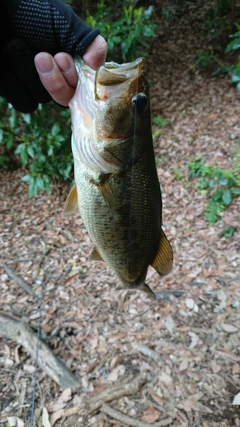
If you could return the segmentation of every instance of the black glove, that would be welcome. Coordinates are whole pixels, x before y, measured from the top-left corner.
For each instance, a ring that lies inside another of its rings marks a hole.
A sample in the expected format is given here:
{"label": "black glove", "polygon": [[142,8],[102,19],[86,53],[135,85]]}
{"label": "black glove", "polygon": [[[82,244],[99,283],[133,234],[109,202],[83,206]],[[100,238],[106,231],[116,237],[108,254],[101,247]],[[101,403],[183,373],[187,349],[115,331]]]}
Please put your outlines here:
{"label": "black glove", "polygon": [[74,14],[71,7],[63,3],[62,0],[0,0],[0,96],[4,97],[13,105],[15,109],[24,112],[31,112],[35,110],[39,103],[47,102],[51,100],[50,96],[43,86],[40,80],[34,64],[34,57],[38,52],[45,51],[53,55],[59,52],[67,52],[73,56],[76,52],[82,56],[88,46],[100,32],[98,29],[93,29]]}

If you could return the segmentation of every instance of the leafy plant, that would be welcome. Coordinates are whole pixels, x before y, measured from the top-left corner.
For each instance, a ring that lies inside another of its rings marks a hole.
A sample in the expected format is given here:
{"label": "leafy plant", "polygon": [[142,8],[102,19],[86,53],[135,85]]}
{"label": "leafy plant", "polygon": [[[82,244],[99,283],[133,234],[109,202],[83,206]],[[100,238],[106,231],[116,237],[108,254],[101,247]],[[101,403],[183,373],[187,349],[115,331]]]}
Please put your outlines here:
{"label": "leafy plant", "polygon": [[224,237],[229,238],[231,238],[237,230],[237,228],[233,226],[225,224],[225,225],[223,229],[223,233]]}
{"label": "leafy plant", "polygon": [[209,195],[209,199],[206,206],[206,211],[207,213],[206,218],[209,224],[212,224],[218,220],[220,213],[226,209],[230,205],[233,198],[240,195],[240,178],[235,176],[232,170],[224,170],[216,165],[210,166],[205,163],[204,159],[200,157],[191,160],[187,165],[191,177],[198,177],[198,181],[196,187],[198,189],[205,194]]}
{"label": "leafy plant", "polygon": [[72,168],[73,160],[70,145],[70,115],[69,110],[65,110],[52,104],[44,105],[40,105],[37,111],[31,114],[25,114],[16,112],[11,105],[8,105],[6,101],[0,98],[0,106],[1,118],[0,123],[1,127],[0,138],[0,142],[4,151],[4,155],[0,157],[0,162],[2,166],[6,168],[10,166],[11,159],[10,152],[15,153],[20,160],[22,167],[27,167],[28,171],[22,178],[23,182],[28,182],[29,186],[29,193],[30,197],[35,196],[40,189],[50,191],[50,183],[53,178],[62,178],[65,180],[69,178]]}
{"label": "leafy plant", "polygon": [[157,25],[152,22],[153,5],[146,8],[140,7],[136,8],[132,2],[126,1],[121,4],[121,12],[116,6],[116,4],[105,0],[101,0],[97,5],[97,9],[94,16],[89,16],[87,19],[88,24],[94,28],[96,27],[100,28],[102,36],[105,38],[108,44],[108,55],[111,60],[122,61],[133,61],[138,55],[146,56],[146,52],[149,47],[149,42],[154,38]]}
{"label": "leafy plant", "polygon": [[162,134],[162,129],[160,128],[167,126],[168,124],[168,120],[164,119],[160,114],[152,119],[153,124],[158,126],[158,130],[157,128],[153,133],[153,139],[155,139],[160,135]]}
{"label": "leafy plant", "polygon": [[[229,52],[233,51],[238,50],[240,49],[240,24],[237,24],[236,26],[238,31],[230,36],[233,40],[228,44],[225,51],[226,53]],[[237,64],[235,65],[230,69],[231,73],[231,83],[236,84],[238,91],[240,91],[240,56],[239,56]]]}
{"label": "leafy plant", "polygon": [[215,58],[213,54],[207,51],[198,50],[194,60],[195,66],[198,68],[204,68],[214,63],[215,62]]}
{"label": "leafy plant", "polygon": [[216,3],[216,4],[212,11],[214,17],[215,16],[219,16],[221,17],[226,15],[230,13],[231,7],[230,0],[218,0]]}
{"label": "leafy plant", "polygon": [[[12,148],[14,136],[18,134],[19,130],[16,126],[16,118],[17,114],[15,110],[11,109],[8,113],[8,116],[7,123],[4,119],[5,116],[1,114],[0,117],[0,145],[5,146],[8,151]],[[8,168],[9,162],[9,158],[6,156],[1,154],[0,157],[0,166],[4,167],[6,169]],[[2,98],[0,96],[0,112],[4,111],[7,105],[6,101]],[[2,148],[1,152],[5,151]]]}

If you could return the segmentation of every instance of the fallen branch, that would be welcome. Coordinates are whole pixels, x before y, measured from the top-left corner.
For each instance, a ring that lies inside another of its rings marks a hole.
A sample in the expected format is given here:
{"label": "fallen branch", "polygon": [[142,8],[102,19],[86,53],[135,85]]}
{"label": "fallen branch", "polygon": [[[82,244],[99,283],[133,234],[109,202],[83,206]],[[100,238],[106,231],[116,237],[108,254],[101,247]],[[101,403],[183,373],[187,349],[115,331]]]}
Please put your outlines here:
{"label": "fallen branch", "polygon": [[154,360],[156,364],[160,367],[162,367],[162,360],[158,354],[154,351],[146,346],[142,344],[137,344],[136,349],[138,350],[144,355]]}
{"label": "fallen branch", "polygon": [[85,415],[90,415],[99,410],[105,403],[113,400],[118,399],[124,396],[132,395],[138,392],[141,387],[148,381],[148,377],[146,373],[144,373],[130,380],[131,382],[124,384],[117,384],[110,386],[104,390],[100,393],[94,398],[89,399],[87,395],[83,402],[76,406],[68,409],[64,412],[64,416],[69,416],[80,412],[84,410]]}
{"label": "fallen branch", "polygon": [[58,384],[63,388],[71,388],[73,391],[77,389],[81,386],[81,381],[75,377],[71,371],[66,367],[62,361],[57,358],[43,341],[38,339],[37,335],[28,324],[17,320],[9,316],[4,313],[0,312],[0,335],[5,336],[23,346],[28,351],[32,358],[35,358],[37,345],[38,345],[38,363],[42,370],[43,370]]}
{"label": "fallen branch", "polygon": [[[120,421],[124,423],[128,426],[139,427],[149,427],[149,423],[146,423],[132,418],[111,407],[108,405],[104,404],[101,409],[101,411],[115,419]],[[172,423],[173,419],[169,417],[156,423],[151,423],[151,427],[163,427],[168,425]]]}
{"label": "fallen branch", "polygon": [[13,279],[22,289],[30,295],[37,300],[38,300],[38,297],[32,288],[19,276],[6,264],[5,263],[1,263],[2,266],[5,270],[9,277]]}

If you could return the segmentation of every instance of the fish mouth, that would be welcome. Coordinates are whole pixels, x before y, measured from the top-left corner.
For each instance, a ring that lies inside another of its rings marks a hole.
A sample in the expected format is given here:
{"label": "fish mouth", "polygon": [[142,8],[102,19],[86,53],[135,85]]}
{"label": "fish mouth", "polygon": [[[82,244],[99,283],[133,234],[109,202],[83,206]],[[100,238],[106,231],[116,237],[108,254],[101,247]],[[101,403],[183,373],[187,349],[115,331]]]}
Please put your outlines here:
{"label": "fish mouth", "polygon": [[95,77],[95,85],[94,89],[95,99],[102,100],[108,99],[108,93],[111,92],[110,87],[114,85],[116,93],[117,89],[117,85],[121,85],[121,92],[127,91],[127,85],[136,79],[138,79],[144,67],[145,60],[142,57],[137,59],[131,63],[126,63],[119,66],[119,64],[113,62],[109,62],[102,66],[97,69]]}
{"label": "fish mouth", "polygon": [[[115,62],[106,62],[105,65],[100,66],[96,71],[89,67],[78,55],[75,59],[75,64],[79,77],[79,84],[87,86],[91,86],[91,93],[93,93],[96,100],[104,101],[109,99],[112,95],[118,98],[120,97],[118,91],[121,92],[121,97],[128,87],[133,81],[138,79],[142,73],[144,67],[145,61],[144,57],[139,57],[134,61],[129,63],[119,64]],[[111,92],[111,86],[115,88]]]}

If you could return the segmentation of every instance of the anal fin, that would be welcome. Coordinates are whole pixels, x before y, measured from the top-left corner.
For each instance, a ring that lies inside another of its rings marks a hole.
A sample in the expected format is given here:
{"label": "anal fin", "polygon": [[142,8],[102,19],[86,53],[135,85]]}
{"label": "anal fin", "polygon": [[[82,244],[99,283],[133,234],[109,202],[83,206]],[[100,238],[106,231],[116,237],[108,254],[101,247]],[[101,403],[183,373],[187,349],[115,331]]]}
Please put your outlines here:
{"label": "anal fin", "polygon": [[173,253],[172,248],[163,230],[161,230],[161,234],[160,239],[158,250],[154,260],[152,264],[152,267],[157,271],[159,275],[166,275],[171,271],[173,262]]}
{"label": "anal fin", "polygon": [[69,193],[66,201],[64,207],[62,215],[64,217],[74,214],[76,212],[78,205],[78,196],[76,184],[74,184]]}

